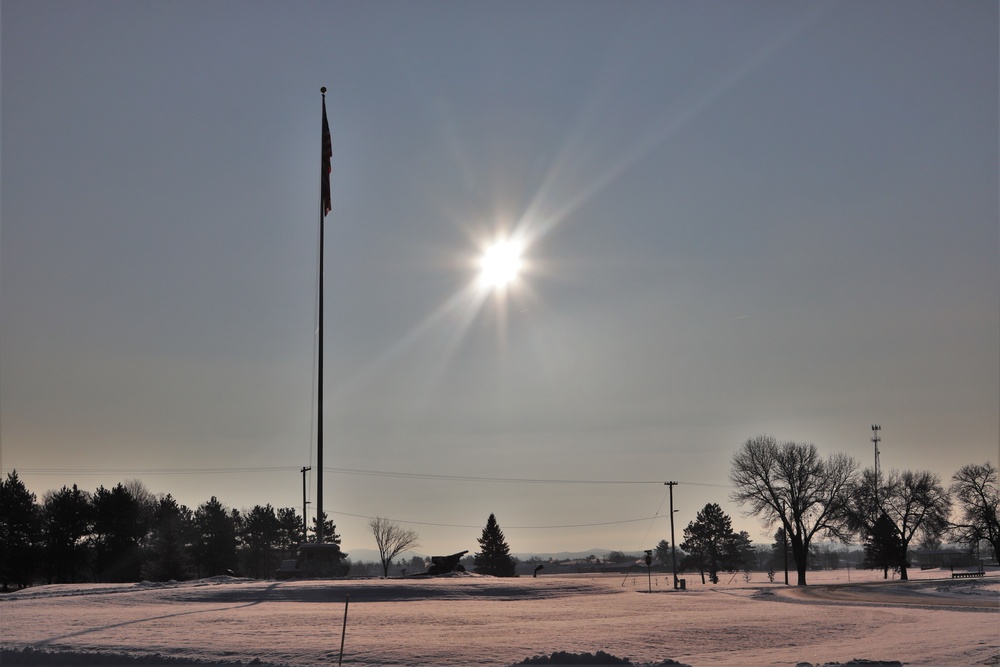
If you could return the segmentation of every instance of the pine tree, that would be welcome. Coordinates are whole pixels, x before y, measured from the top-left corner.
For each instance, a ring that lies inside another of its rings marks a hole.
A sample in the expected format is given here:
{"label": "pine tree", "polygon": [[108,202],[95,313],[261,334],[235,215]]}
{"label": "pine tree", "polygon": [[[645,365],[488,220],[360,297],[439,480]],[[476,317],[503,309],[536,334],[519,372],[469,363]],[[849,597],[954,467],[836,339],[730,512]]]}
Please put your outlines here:
{"label": "pine tree", "polygon": [[303,523],[302,519],[296,512],[295,508],[289,507],[277,509],[277,516],[279,524],[278,543],[282,559],[291,557],[298,546],[304,540],[303,531]]}
{"label": "pine tree", "polygon": [[89,493],[80,490],[75,483],[71,489],[65,486],[58,491],[49,492],[45,495],[42,513],[42,525],[47,573],[48,583],[73,583],[81,580],[83,570],[87,560],[84,539],[91,533],[92,509]]}
{"label": "pine tree", "polygon": [[512,577],[515,573],[515,560],[511,557],[509,546],[506,542],[504,535],[496,520],[495,515],[491,513],[478,541],[482,550],[474,556],[475,572],[501,577]]}
{"label": "pine tree", "polygon": [[670,543],[666,540],[660,540],[656,546],[654,552],[655,559],[659,561],[662,564],[668,564],[672,562],[672,553]]}
{"label": "pine tree", "polygon": [[18,477],[16,471],[7,474],[7,481],[0,480],[0,584],[5,591],[10,583],[23,588],[31,583],[36,568],[40,533],[40,511],[35,502],[37,497],[27,489]]}
{"label": "pine tree", "polygon": [[233,573],[237,566],[237,520],[240,516],[235,510],[230,512],[214,495],[210,500],[200,505],[193,516],[197,532],[195,543],[195,557],[199,576],[213,576]]}
{"label": "pine tree", "polygon": [[194,538],[194,521],[192,511],[180,504],[169,494],[159,500],[155,509],[153,519],[152,542],[142,569],[142,579],[154,581],[182,580],[188,578],[189,559],[188,554],[188,540]]}
{"label": "pine tree", "polygon": [[685,540],[681,547],[688,555],[684,561],[698,568],[703,578],[706,570],[712,583],[718,583],[718,571],[723,570],[735,571],[742,564],[743,552],[750,548],[749,534],[735,534],[731,527],[731,518],[722,511],[718,504],[708,503],[684,531]]}
{"label": "pine tree", "polygon": [[279,541],[280,524],[272,506],[268,504],[264,507],[257,505],[246,514],[243,529],[243,536],[247,551],[247,557],[250,575],[260,579],[267,579],[278,565],[275,550]]}
{"label": "pine tree", "polygon": [[872,527],[864,537],[864,559],[861,567],[869,569],[882,569],[887,579],[889,569],[897,569],[905,560],[905,546],[892,520],[883,512]]}
{"label": "pine tree", "polygon": [[[328,518],[327,512],[323,512],[323,538],[325,543],[341,544],[341,536],[336,533],[336,526],[332,520]],[[317,517],[314,516],[309,530],[311,538],[315,539],[316,531],[318,524]]]}
{"label": "pine tree", "polygon": [[140,543],[147,531],[143,519],[141,504],[123,484],[119,483],[109,490],[101,485],[91,498],[93,513],[93,540],[96,552],[96,564],[99,580],[103,582],[116,582],[139,581],[141,573],[141,560]]}

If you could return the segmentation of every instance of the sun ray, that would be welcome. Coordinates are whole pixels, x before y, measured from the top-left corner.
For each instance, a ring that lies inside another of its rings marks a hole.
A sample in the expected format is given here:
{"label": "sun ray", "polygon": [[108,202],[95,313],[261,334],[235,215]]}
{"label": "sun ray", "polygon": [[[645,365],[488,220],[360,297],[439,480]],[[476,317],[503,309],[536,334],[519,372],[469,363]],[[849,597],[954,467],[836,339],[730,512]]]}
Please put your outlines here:
{"label": "sun ray", "polygon": [[[447,331],[444,355],[430,379],[442,375],[489,297],[493,296],[500,346],[506,346],[509,317],[516,291],[519,299],[531,300],[535,296],[526,281],[519,279],[528,268],[522,254],[535,242],[569,220],[573,214],[719,99],[731,88],[771,58],[806,27],[825,13],[822,9],[814,12],[747,58],[736,68],[710,85],[704,93],[647,130],[616,159],[606,162],[600,171],[573,188],[566,188],[572,166],[584,162],[582,154],[590,125],[595,122],[601,105],[596,98],[583,107],[526,206],[513,224],[496,221],[495,227],[510,229],[508,241],[495,237],[492,246],[485,247],[478,266],[480,276],[454,294],[342,385],[340,391],[347,392],[378,374],[419,340],[439,328]],[[463,174],[471,179],[468,156],[461,151],[461,144],[450,123],[445,123],[450,146]],[[472,238],[475,233],[457,210],[445,214]],[[610,86],[605,86],[607,96],[613,93]],[[538,267],[532,267],[532,273],[538,273]]]}
{"label": "sun ray", "polygon": [[[445,355],[446,361],[452,357],[488,296],[480,290],[475,283],[471,283],[452,295],[442,304],[381,352],[378,356],[357,370],[334,391],[334,397],[341,397],[356,390],[386,369],[391,363],[414,345],[421,339],[437,329],[442,329],[450,332]],[[446,327],[439,326],[450,320],[456,320],[453,325]]]}

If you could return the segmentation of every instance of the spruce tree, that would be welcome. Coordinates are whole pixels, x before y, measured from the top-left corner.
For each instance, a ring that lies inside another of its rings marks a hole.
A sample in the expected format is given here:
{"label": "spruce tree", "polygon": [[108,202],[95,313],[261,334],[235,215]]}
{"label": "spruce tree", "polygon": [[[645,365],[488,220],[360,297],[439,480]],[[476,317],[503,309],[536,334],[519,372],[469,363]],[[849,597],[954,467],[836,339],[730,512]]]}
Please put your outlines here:
{"label": "spruce tree", "polygon": [[141,557],[140,544],[148,530],[142,519],[143,510],[140,502],[124,484],[120,483],[110,490],[101,485],[91,497],[93,524],[92,540],[95,546],[97,574],[100,582],[130,582],[139,581],[141,573]]}
{"label": "spruce tree", "polygon": [[90,495],[86,492],[80,490],[75,483],[71,489],[65,486],[58,491],[46,492],[42,513],[42,527],[48,583],[73,583],[82,580],[84,568],[88,562],[84,539],[91,534],[92,510]]}
{"label": "spruce tree", "polygon": [[896,569],[905,563],[905,552],[906,548],[892,520],[883,511],[872,527],[864,537],[864,559],[861,567],[868,569],[882,569],[884,578],[888,578],[888,570]]}
{"label": "spruce tree", "polygon": [[681,547],[688,555],[684,562],[697,568],[703,576],[707,572],[712,583],[719,583],[718,573],[721,569],[735,571],[743,562],[743,551],[749,551],[750,544],[749,535],[734,533],[731,527],[731,518],[726,515],[718,504],[708,503],[696,516],[684,531],[685,540]]}
{"label": "spruce tree", "polygon": [[179,503],[169,494],[159,500],[155,510],[153,519],[152,542],[147,555],[147,559],[142,568],[142,579],[156,581],[183,580],[189,578],[188,540],[195,537],[193,512]]}
{"label": "spruce tree", "polygon": [[491,513],[478,541],[482,550],[474,556],[475,572],[500,577],[512,577],[515,573],[515,561],[510,554],[510,550],[503,533],[496,520],[495,515]]}
{"label": "spruce tree", "polygon": [[279,524],[278,543],[282,559],[288,558],[292,557],[299,544],[303,542],[304,538],[303,533],[303,523],[302,519],[296,512],[295,508],[291,507],[277,509],[277,516]]}
{"label": "spruce tree", "polygon": [[194,548],[195,562],[199,577],[232,574],[238,566],[237,547],[237,528],[236,521],[239,517],[238,513],[229,511],[214,495],[210,500],[199,506],[194,514],[194,522],[196,529]]}
{"label": "spruce tree", "polygon": [[36,496],[28,490],[19,478],[15,470],[8,474],[6,481],[0,480],[0,585],[4,591],[12,584],[18,587],[28,586],[32,581],[36,567],[39,553],[38,547],[40,536],[40,510],[36,503]]}
{"label": "spruce tree", "polygon": [[243,535],[250,575],[259,579],[270,579],[271,572],[278,566],[276,548],[279,541],[280,523],[272,506],[268,504],[264,507],[257,505],[245,515],[243,530]]}
{"label": "spruce tree", "polygon": [[[332,520],[328,518],[327,512],[323,512],[323,534],[325,543],[341,544],[341,536],[336,533],[336,526]],[[318,518],[314,516],[309,530],[311,538],[315,539],[316,531],[318,524]]]}

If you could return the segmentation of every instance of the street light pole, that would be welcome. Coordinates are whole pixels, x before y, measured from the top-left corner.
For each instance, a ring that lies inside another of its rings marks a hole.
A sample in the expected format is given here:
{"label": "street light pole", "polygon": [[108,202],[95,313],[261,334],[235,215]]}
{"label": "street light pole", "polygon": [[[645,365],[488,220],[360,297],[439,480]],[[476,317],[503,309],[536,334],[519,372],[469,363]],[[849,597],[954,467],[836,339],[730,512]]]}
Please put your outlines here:
{"label": "street light pole", "polygon": [[677,591],[678,585],[678,581],[676,569],[676,546],[674,528],[673,490],[673,487],[678,483],[674,481],[669,481],[664,484],[669,486],[670,502],[670,515],[671,537],[671,553],[673,580],[673,589]]}
{"label": "street light pole", "polygon": [[311,470],[311,467],[302,467],[300,471],[303,476],[303,543],[307,542],[307,513],[306,515],[308,500],[307,502],[306,485],[306,472]]}

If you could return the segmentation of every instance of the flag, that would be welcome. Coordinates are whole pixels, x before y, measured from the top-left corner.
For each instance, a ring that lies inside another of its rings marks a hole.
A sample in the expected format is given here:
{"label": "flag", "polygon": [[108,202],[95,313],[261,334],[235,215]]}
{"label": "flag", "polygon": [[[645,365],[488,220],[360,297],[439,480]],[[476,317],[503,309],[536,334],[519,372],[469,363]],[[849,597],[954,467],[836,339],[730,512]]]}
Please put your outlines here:
{"label": "flag", "polygon": [[332,153],[332,143],[325,105],[325,95],[324,93],[322,107],[322,154],[321,177],[321,207],[324,217],[331,211],[331,195],[329,178],[332,171],[331,163]]}

